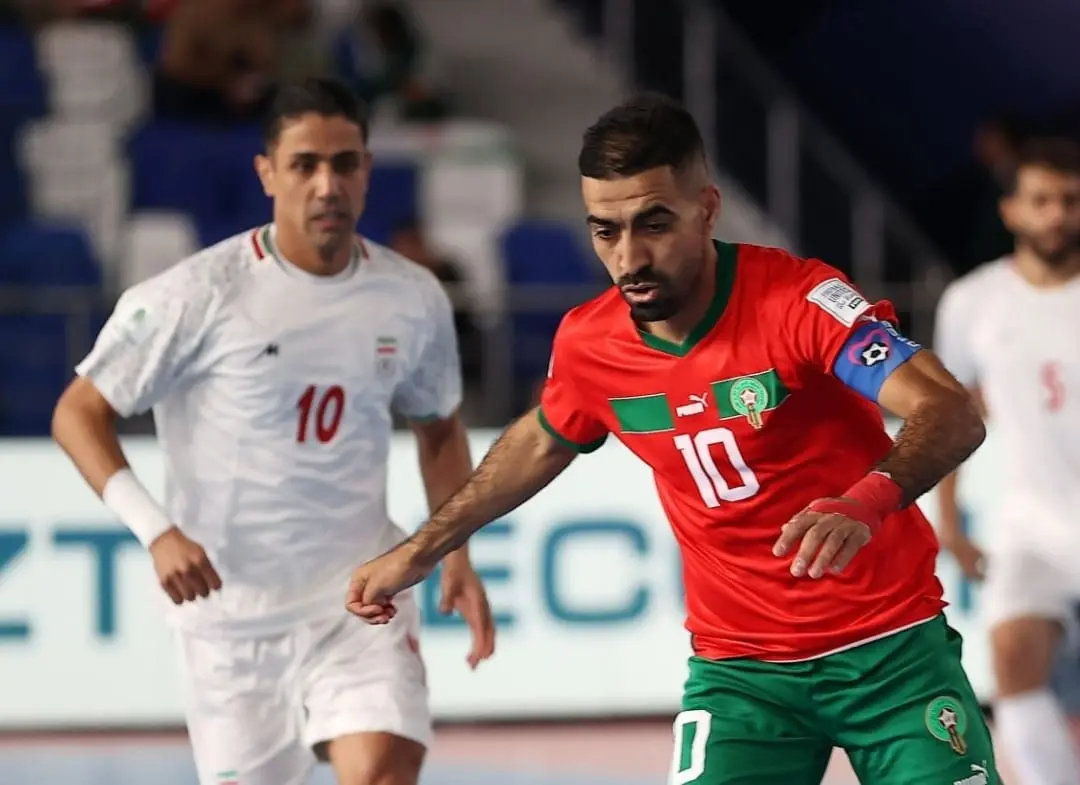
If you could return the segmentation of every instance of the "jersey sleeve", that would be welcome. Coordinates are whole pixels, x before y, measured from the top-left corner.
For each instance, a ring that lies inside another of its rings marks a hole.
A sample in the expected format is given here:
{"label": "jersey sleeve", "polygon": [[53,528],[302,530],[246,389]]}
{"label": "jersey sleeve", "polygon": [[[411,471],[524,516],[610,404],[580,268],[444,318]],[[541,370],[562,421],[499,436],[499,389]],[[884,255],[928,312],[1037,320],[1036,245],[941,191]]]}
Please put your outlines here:
{"label": "jersey sleeve", "polygon": [[573,343],[574,339],[567,327],[567,319],[565,316],[554,339],[547,377],[544,383],[538,415],[541,425],[553,438],[564,446],[581,453],[593,452],[603,445],[608,435],[608,429],[589,409],[576,373]]}
{"label": "jersey sleeve", "polygon": [[865,398],[877,402],[880,389],[888,377],[923,347],[899,333],[895,310],[888,300],[871,302],[839,271],[821,262],[806,261],[797,282],[783,304],[786,341],[798,365],[831,375]]}
{"label": "jersey sleeve", "polygon": [[180,265],[124,291],[97,338],[91,351],[76,367],[75,372],[92,383],[120,416],[127,417],[145,412],[158,403],[191,375],[216,310],[218,300],[209,283],[199,284]]}
{"label": "jersey sleeve", "polygon": [[463,384],[458,344],[451,303],[444,289],[433,280],[426,292],[426,315],[422,330],[422,345],[414,364],[396,390],[394,404],[399,413],[414,421],[430,421],[450,417],[461,405]]}
{"label": "jersey sleeve", "polygon": [[969,299],[962,283],[955,282],[946,289],[938,303],[935,322],[934,345],[935,351],[945,366],[959,382],[969,387],[974,386],[978,380],[977,368],[974,355],[970,347],[970,318]]}

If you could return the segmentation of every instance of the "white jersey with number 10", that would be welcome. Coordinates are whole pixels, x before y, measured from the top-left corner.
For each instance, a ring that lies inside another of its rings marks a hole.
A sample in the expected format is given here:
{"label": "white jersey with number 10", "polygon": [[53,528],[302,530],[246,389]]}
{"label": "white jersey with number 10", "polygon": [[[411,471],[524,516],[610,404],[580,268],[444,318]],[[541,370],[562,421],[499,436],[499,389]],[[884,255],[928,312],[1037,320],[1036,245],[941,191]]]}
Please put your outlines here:
{"label": "white jersey with number 10", "polygon": [[350,568],[390,547],[403,536],[386,513],[386,471],[394,410],[412,419],[449,417],[461,402],[461,377],[451,307],[439,282],[427,270],[373,243],[358,244],[351,269],[334,278],[311,276],[278,257],[270,226],[225,240],[125,292],[77,374],[90,379],[122,417],[152,409],[167,468],[166,508],[176,525],[205,548],[224,581],[221,593],[174,611],[181,627],[250,634],[286,629],[298,621],[340,615]]}

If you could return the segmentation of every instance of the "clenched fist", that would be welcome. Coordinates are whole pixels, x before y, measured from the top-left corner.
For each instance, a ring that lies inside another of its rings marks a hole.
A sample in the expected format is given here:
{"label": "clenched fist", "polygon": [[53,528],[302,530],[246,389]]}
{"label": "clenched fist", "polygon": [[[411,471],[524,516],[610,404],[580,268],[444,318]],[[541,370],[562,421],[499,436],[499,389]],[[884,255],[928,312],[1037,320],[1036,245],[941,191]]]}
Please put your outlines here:
{"label": "clenched fist", "polygon": [[420,583],[432,573],[434,565],[425,560],[410,543],[404,543],[378,557],[365,563],[354,571],[347,594],[346,605],[348,611],[372,624],[386,624],[397,614],[392,599],[398,594]]}
{"label": "clenched fist", "polygon": [[178,527],[173,527],[152,541],[149,550],[160,585],[175,604],[179,605],[186,601],[191,602],[197,597],[208,597],[211,592],[221,589],[221,580],[203,548],[180,531]]}

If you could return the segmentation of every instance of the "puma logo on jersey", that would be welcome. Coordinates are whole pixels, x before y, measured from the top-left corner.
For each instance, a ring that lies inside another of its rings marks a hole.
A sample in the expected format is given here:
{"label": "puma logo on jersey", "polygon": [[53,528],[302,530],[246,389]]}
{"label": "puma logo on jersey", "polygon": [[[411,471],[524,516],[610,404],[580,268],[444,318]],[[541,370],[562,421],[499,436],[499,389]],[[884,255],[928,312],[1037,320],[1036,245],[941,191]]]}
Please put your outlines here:
{"label": "puma logo on jersey", "polygon": [[270,343],[262,350],[258,356],[259,358],[264,357],[275,357],[279,355],[279,346],[275,343]]}
{"label": "puma logo on jersey", "polygon": [[707,406],[707,398],[708,394],[704,392],[701,396],[692,394],[688,396],[690,402],[676,408],[676,416],[681,417],[689,416],[704,413]]}

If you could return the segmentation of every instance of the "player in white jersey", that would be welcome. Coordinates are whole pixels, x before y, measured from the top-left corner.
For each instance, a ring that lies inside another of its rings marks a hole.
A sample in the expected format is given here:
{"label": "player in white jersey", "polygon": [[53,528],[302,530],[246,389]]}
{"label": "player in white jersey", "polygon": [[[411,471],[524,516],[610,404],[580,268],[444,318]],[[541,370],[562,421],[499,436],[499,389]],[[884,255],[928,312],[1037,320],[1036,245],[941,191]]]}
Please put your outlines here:
{"label": "player in white jersey", "polygon": [[[410,419],[419,442],[420,465],[430,504],[438,505],[463,483],[472,468],[467,439],[457,413],[461,395],[460,370],[450,304],[434,275],[386,249],[355,237],[353,229],[364,205],[371,163],[363,108],[347,88],[331,80],[313,79],[280,90],[267,129],[267,152],[256,160],[257,173],[274,204],[274,224],[227,240],[126,291],[55,410],[54,435],[88,482],[149,549],[162,587],[171,599],[187,693],[187,719],[201,785],[303,785],[320,755],[326,755],[341,785],[415,785],[431,730],[424,670],[418,651],[417,607],[409,600],[392,626],[374,628],[347,614],[343,605],[351,566],[358,557],[375,556],[405,536],[386,516],[386,477],[393,408]],[[166,507],[160,508],[130,471],[116,436],[113,420],[152,408],[167,467]],[[494,629],[484,589],[463,550],[444,563],[442,611],[458,610],[473,630],[472,666],[493,653]]]}
{"label": "player in white jersey", "polygon": [[938,306],[936,349],[956,378],[977,391],[1003,450],[1007,483],[986,558],[964,533],[957,504],[955,474],[940,485],[942,541],[971,580],[985,580],[982,597],[990,633],[997,692],[994,706],[998,735],[1004,750],[1025,785],[1080,785],[1080,761],[1074,749],[1064,714],[1048,687],[1054,654],[1071,617],[1072,604],[1080,599],[1080,570],[1076,570],[1076,555],[1080,550],[1080,241],[1080,151],[1070,141],[1034,141],[1024,150],[1011,188],[1002,201],[1001,217],[1015,237],[1015,254],[982,266],[950,285]]}

